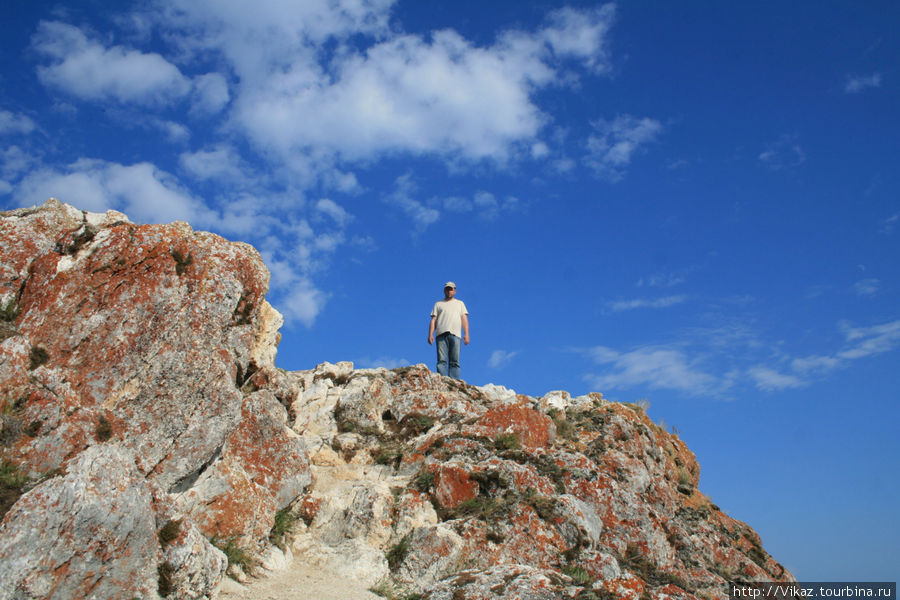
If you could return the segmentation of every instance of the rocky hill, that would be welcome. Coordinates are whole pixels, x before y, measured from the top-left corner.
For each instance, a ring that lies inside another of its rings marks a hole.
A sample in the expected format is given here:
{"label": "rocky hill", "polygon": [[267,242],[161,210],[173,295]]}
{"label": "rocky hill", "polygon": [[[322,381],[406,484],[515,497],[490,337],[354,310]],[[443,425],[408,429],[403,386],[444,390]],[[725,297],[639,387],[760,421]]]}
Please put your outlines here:
{"label": "rocky hill", "polygon": [[215,598],[226,573],[239,580],[283,569],[297,560],[360,580],[385,597],[436,600],[596,598],[725,598],[728,581],[793,580],[765,550],[753,529],[725,515],[697,489],[699,466],[684,442],[653,423],[639,406],[608,402],[599,394],[575,397],[560,391],[534,399],[493,385],[477,387],[440,376],[420,365],[397,369],[353,369],[352,363],[323,364],[310,371],[286,372],[273,366],[282,318],[265,300],[269,274],[253,247],[194,230],[187,224],[135,225],[120,213],[90,214],[53,200],[42,206],[3,213],[0,222],[0,448],[3,521],[0,525],[0,598]]}

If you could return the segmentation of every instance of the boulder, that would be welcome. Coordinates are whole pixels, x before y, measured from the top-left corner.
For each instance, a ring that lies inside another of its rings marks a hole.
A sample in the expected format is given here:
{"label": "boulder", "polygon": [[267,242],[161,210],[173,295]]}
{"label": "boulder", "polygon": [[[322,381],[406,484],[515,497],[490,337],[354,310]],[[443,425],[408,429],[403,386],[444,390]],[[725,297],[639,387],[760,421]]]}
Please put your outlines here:
{"label": "boulder", "polygon": [[264,554],[276,514],[304,492],[312,480],[305,442],[288,427],[290,377],[273,367],[282,318],[264,299],[270,276],[255,248],[192,229],[187,223],[139,226],[115,211],[94,215],[50,199],[44,206],[0,213],[0,393],[0,457],[6,470],[16,473],[21,485],[4,493],[3,543],[0,547],[0,590],[18,590],[15,597],[130,597],[210,598],[224,575],[227,559],[210,541],[254,555]]}
{"label": "boulder", "polygon": [[44,482],[20,498],[0,523],[0,598],[48,598],[69,599],[127,597],[151,597],[157,590],[157,554],[159,550],[150,486],[135,464],[135,457],[131,450],[116,444],[93,446],[83,452],[69,464],[67,473]]}

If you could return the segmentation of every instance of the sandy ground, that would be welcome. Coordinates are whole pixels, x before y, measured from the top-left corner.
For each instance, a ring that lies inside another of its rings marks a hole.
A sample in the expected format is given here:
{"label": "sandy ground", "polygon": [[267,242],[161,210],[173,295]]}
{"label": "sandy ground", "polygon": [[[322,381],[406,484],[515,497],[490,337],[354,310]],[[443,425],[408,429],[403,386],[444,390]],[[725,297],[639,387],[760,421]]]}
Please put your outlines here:
{"label": "sandy ground", "polygon": [[246,584],[240,584],[227,576],[220,586],[218,600],[379,600],[381,597],[369,592],[363,584],[355,580],[340,576],[327,570],[303,564],[302,561],[296,561],[284,571],[277,572],[268,577],[252,579]]}

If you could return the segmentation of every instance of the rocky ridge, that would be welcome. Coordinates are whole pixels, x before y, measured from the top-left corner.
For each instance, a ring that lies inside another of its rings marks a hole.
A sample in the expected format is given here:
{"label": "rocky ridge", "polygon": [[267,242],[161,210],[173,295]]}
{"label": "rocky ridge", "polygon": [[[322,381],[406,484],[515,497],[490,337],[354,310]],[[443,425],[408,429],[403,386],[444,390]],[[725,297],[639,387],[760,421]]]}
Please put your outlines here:
{"label": "rocky ridge", "polygon": [[351,363],[323,364],[309,371],[286,372],[273,366],[282,317],[265,301],[269,275],[254,248],[191,229],[188,224],[135,225],[120,213],[90,214],[52,200],[42,206],[0,214],[0,394],[3,519],[0,528],[0,598],[215,598],[227,570],[240,581],[303,561],[361,581],[388,597],[466,600],[529,598],[723,598],[728,581],[793,580],[766,551],[752,528],[727,516],[698,491],[699,465],[683,441],[654,424],[640,407],[606,401],[599,393],[575,398],[562,391],[534,399],[494,385],[476,387],[431,373],[424,365],[395,369],[354,369]]}

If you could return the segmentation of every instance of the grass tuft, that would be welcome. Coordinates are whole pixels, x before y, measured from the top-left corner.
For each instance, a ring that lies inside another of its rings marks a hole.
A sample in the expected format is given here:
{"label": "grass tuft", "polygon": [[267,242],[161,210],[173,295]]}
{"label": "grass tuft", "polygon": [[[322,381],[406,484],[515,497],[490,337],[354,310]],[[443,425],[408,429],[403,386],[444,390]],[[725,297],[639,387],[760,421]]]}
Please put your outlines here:
{"label": "grass tuft", "polygon": [[45,348],[38,346],[32,346],[29,355],[29,370],[33,370],[49,361],[49,354]]}
{"label": "grass tuft", "polygon": [[113,431],[111,422],[103,415],[98,417],[95,429],[95,437],[100,442],[108,441],[112,437]]}
{"label": "grass tuft", "polygon": [[566,565],[561,568],[562,572],[572,578],[575,583],[582,586],[588,586],[593,584],[593,578],[588,574],[586,570],[579,566],[569,564],[571,565]]}
{"label": "grass tuft", "polygon": [[158,539],[161,547],[164,548],[173,542],[179,536],[181,531],[182,519],[168,520],[158,532]]}
{"label": "grass tuft", "polygon": [[173,579],[175,568],[168,562],[163,562],[158,565],[158,592],[161,597],[167,597],[172,594],[175,590]]}
{"label": "grass tuft", "polygon": [[289,506],[287,506],[277,512],[275,516],[274,523],[269,535],[270,541],[283,550],[286,547],[287,537],[292,533],[301,517],[292,513]]}
{"label": "grass tuft", "polygon": [[503,433],[497,436],[494,446],[498,450],[518,450],[521,446],[518,437],[515,433],[509,432],[511,433]]}
{"label": "grass tuft", "polygon": [[390,548],[386,554],[386,558],[390,569],[393,570],[397,569],[407,556],[409,549],[409,536],[407,534],[396,544]]}
{"label": "grass tuft", "polygon": [[228,564],[238,566],[245,572],[249,574],[253,572],[256,562],[251,553],[247,550],[239,545],[235,537],[221,538],[223,537],[215,536],[209,541],[225,554],[228,560]]}

